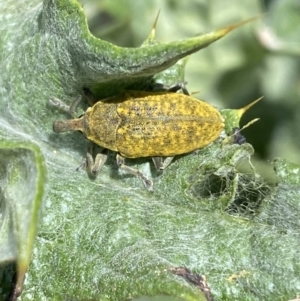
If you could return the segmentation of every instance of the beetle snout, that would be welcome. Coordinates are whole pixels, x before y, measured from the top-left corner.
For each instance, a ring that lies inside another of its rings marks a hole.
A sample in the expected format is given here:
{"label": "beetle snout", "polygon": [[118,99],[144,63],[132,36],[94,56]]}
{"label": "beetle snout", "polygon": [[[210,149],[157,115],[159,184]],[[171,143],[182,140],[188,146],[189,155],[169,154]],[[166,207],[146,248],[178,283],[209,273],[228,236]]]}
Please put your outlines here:
{"label": "beetle snout", "polygon": [[74,131],[78,130],[81,131],[83,130],[82,123],[82,118],[78,118],[80,119],[62,120],[58,120],[53,123],[53,130],[55,133],[59,133],[69,131]]}

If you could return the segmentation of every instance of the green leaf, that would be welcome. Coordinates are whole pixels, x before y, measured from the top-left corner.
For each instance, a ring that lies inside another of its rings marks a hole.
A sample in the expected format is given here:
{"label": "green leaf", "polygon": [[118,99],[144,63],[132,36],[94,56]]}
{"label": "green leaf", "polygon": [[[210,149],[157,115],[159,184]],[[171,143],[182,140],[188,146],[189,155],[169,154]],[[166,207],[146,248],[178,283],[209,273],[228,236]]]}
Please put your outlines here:
{"label": "green leaf", "polygon": [[[7,298],[7,295],[11,288],[14,288],[14,294],[17,295],[21,292],[25,275],[29,265],[34,241],[37,230],[37,225],[42,201],[44,197],[46,169],[43,157],[38,146],[31,142],[16,141],[1,139],[0,144],[0,221],[1,225],[0,238],[0,280],[1,286],[0,295],[3,300]],[[1,127],[1,134],[3,133]]]}
{"label": "green leaf", "polygon": [[[288,234],[282,237],[281,228],[274,228],[263,218],[261,223],[255,220],[264,200],[270,200],[275,190],[269,187],[258,174],[242,174],[236,166],[249,159],[254,150],[248,143],[241,146],[224,143],[223,136],[208,147],[198,152],[177,158],[163,174],[155,173],[148,159],[128,160],[128,164],[153,177],[155,190],[153,194],[146,191],[138,179],[119,172],[115,162],[115,153],[111,156],[96,180],[89,179],[84,171],[74,172],[85,155],[85,140],[79,133],[57,135],[51,132],[53,120],[63,118],[61,113],[47,105],[49,98],[56,97],[69,103],[85,87],[91,88],[99,98],[115,94],[125,88],[150,89],[155,80],[170,84],[183,79],[184,58],[216,41],[243,22],[188,39],[166,43],[146,43],[140,48],[122,48],[96,38],[89,33],[82,7],[75,0],[45,0],[43,5],[28,1],[6,1],[1,4],[1,90],[1,130],[3,140],[33,141],[44,155],[47,163],[49,190],[43,206],[44,210],[21,300],[63,299],[90,300],[124,300],[140,298],[144,296],[185,300],[206,300],[202,291],[205,281],[198,275],[205,275],[216,299],[260,300],[262,296],[270,300],[282,296],[288,298],[296,294],[299,269],[296,259],[297,229],[290,225]],[[281,266],[274,280],[269,278],[275,262]],[[283,267],[293,265],[295,270],[288,271]]]}

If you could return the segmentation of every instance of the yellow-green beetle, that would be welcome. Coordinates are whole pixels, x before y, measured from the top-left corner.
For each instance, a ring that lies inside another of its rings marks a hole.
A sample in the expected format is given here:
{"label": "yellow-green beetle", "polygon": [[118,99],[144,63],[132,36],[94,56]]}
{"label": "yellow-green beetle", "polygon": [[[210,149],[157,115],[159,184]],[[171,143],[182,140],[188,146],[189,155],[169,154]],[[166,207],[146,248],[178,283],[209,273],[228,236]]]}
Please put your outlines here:
{"label": "yellow-green beetle", "polygon": [[[174,156],[191,152],[207,145],[217,139],[224,128],[224,121],[219,111],[205,102],[189,96],[184,86],[180,85],[185,94],[168,91],[164,92],[125,91],[117,95],[97,102],[80,117],[75,119],[55,121],[53,125],[54,132],[58,133],[66,131],[81,131],[87,139],[104,148],[117,152],[117,162],[119,167],[141,178],[147,189],[152,190],[153,184],[147,177],[137,170],[125,165],[124,158],[152,157],[154,164],[158,170],[163,170],[168,166]],[[94,163],[90,154],[87,155],[87,164],[91,171],[96,174],[102,167],[106,160],[106,154],[98,154]],[[73,111],[79,101],[71,106]],[[91,96],[89,91],[85,89],[85,94]],[[167,157],[164,161],[162,157]]]}

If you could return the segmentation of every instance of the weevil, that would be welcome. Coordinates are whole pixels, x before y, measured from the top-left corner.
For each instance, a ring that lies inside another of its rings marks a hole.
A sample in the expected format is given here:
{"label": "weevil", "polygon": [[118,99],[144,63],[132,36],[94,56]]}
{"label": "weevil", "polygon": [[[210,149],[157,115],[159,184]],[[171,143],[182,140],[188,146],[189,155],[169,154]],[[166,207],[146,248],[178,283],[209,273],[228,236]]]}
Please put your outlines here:
{"label": "weevil", "polygon": [[[174,156],[191,152],[206,146],[218,138],[224,127],[224,122],[223,118],[217,109],[205,102],[192,97],[188,93],[183,84],[175,86],[164,92],[126,91],[111,97],[97,101],[93,106],[89,107],[85,113],[78,118],[66,120],[58,120],[53,123],[53,130],[57,133],[68,131],[81,131],[87,139],[104,148],[116,152],[117,163],[120,168],[139,177],[149,191],[153,189],[153,183],[143,174],[137,170],[125,165],[125,158],[132,158],[151,157],[157,170],[164,170],[171,162]],[[87,167],[95,174],[100,171],[106,160],[107,156],[101,153],[97,155],[94,162],[89,151],[87,157]],[[70,111],[74,111],[80,100],[78,98],[70,107]],[[94,98],[90,91],[85,89],[85,95],[90,98]],[[174,93],[181,88],[184,93]]]}

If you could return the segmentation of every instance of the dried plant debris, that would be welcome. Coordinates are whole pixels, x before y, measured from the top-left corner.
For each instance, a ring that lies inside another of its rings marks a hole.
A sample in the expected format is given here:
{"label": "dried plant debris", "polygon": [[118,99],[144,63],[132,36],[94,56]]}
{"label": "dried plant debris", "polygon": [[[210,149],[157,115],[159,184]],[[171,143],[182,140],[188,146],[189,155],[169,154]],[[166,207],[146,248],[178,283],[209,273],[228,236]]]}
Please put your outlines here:
{"label": "dried plant debris", "polygon": [[174,274],[184,278],[186,281],[195,286],[203,292],[205,296],[208,301],[213,301],[213,298],[211,293],[210,288],[207,283],[206,278],[205,276],[200,275],[196,273],[192,273],[190,270],[185,267],[174,267],[169,270]]}

